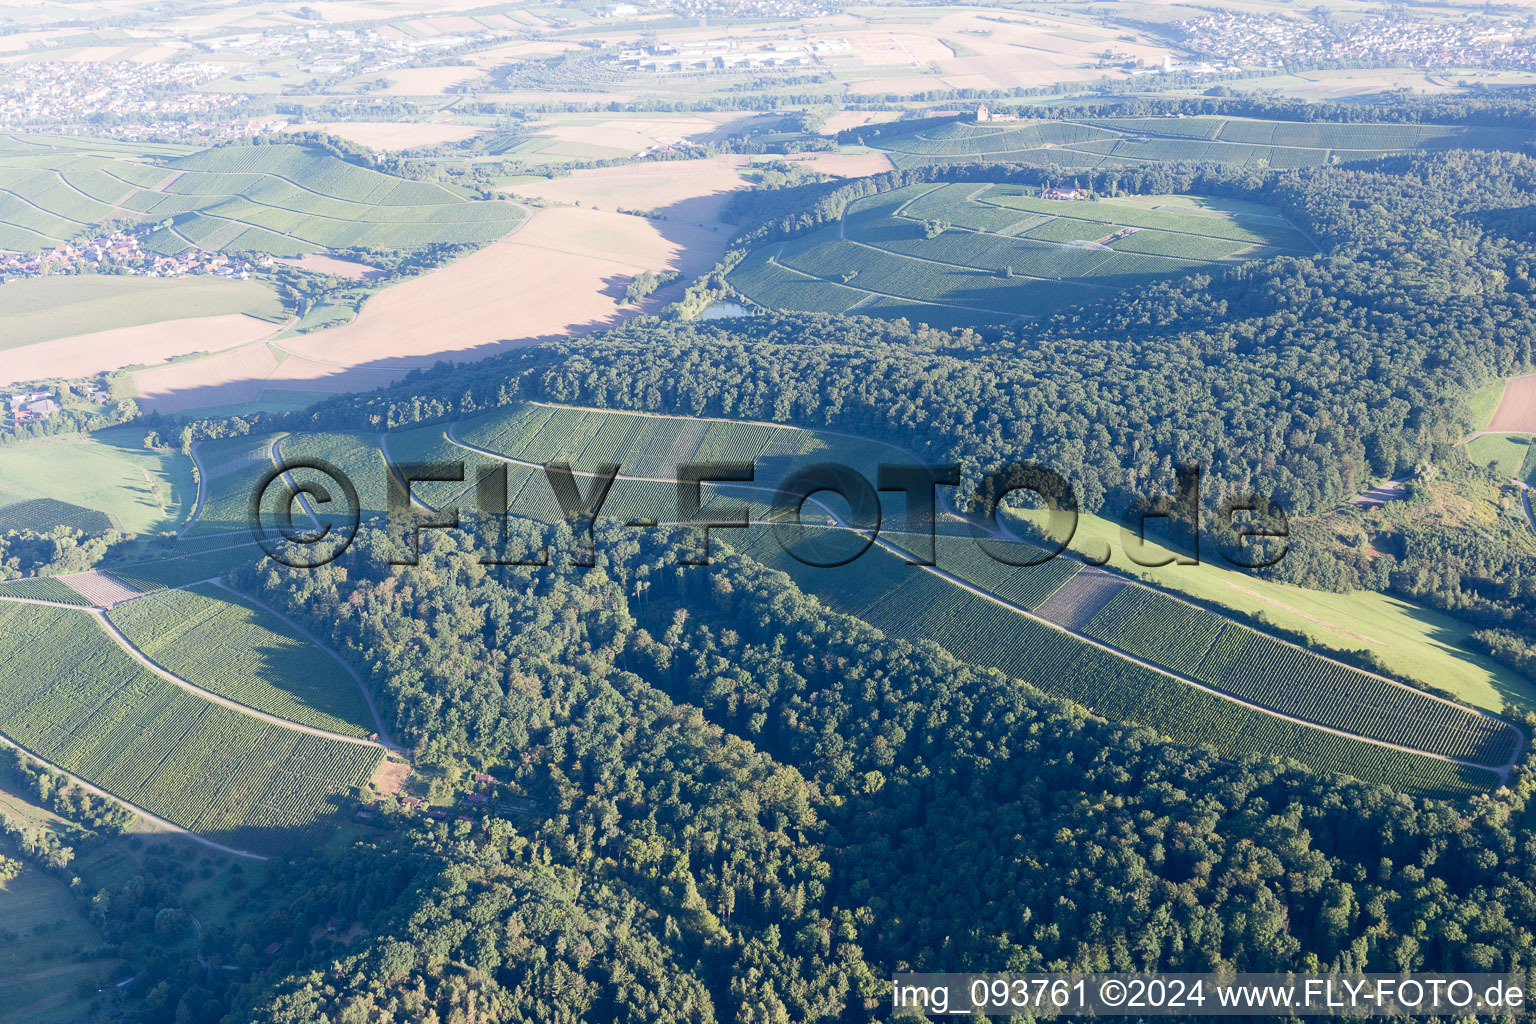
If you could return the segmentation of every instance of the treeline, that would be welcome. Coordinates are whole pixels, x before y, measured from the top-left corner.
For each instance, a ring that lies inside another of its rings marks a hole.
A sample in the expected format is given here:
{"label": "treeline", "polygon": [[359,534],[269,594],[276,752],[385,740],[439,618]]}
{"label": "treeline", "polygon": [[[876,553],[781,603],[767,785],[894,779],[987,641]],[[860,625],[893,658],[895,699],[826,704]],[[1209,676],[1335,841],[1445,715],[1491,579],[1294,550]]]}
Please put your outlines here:
{"label": "treeline", "polygon": [[[1447,462],[1471,425],[1466,400],[1480,384],[1536,365],[1531,333],[1534,258],[1525,243],[1486,228],[1478,212],[1532,204],[1536,196],[1536,161],[1516,154],[1451,152],[1280,173],[1164,168],[1125,172],[1091,184],[1128,190],[1199,189],[1266,202],[1315,238],[1325,251],[1311,258],[1275,257],[1123,293],[994,337],[853,317],[774,315],[705,322],[635,320],[605,333],[507,354],[466,368],[439,367],[372,395],[331,399],[308,412],[243,421],[208,421],[184,431],[184,443],[202,431],[327,428],[378,429],[445,418],[533,398],[616,409],[766,420],[845,431],[895,441],[936,462],[960,462],[972,475],[1012,461],[1044,461],[1074,484],[1082,509],[1117,514],[1138,497],[1167,492],[1175,464],[1199,461],[1211,499],[1256,490],[1294,517],[1334,507],[1379,479],[1412,475],[1420,465]],[[761,231],[790,231],[827,220],[854,195],[918,179],[893,173],[857,182],[775,190],[765,201],[784,214]]]}
{"label": "treeline", "polygon": [[333,960],[295,947],[274,965],[288,975],[266,990],[254,984],[230,1018],[280,1022],[381,1014],[391,1007],[442,1020],[494,1002],[504,1021],[872,1021],[886,1018],[884,979],[894,970],[1415,970],[1529,971],[1536,960],[1523,909],[1536,897],[1522,851],[1535,840],[1526,811],[1532,783],[1519,774],[1512,791],[1453,807],[1269,762],[1226,762],[1045,697],[1024,682],[961,664],[935,646],[900,643],[801,594],[787,577],[723,550],[711,567],[679,567],[666,537],[616,529],[600,537],[596,569],[569,568],[569,532],[513,522],[517,550],[551,543],[551,568],[486,569],[469,540],[435,532],[424,540],[420,566],[391,569],[375,558],[317,571],[251,573],[242,582],[321,632],[364,671],[421,763],[454,774],[491,769],[531,807],[467,822],[424,822],[398,846],[371,839],[349,857],[297,862],[285,876],[305,897],[272,921],[298,937],[329,913],[364,924],[365,945]]}
{"label": "treeline", "polygon": [[1237,94],[1219,84],[1200,96],[1150,98],[1134,96],[1087,99],[1052,105],[1024,105],[1009,111],[1024,119],[1057,120],[1097,117],[1220,116],[1299,122],[1390,123],[1519,127],[1536,130],[1536,90],[1525,88],[1489,90],[1441,96],[1422,96],[1407,92],[1394,93],[1388,100],[1352,102],[1316,101],[1274,94],[1255,93]]}
{"label": "treeline", "polygon": [[1475,631],[1470,638],[1473,646],[1530,679],[1536,682],[1536,645],[1519,636],[1504,630],[1490,629]]}
{"label": "treeline", "polygon": [[[1095,96],[1048,104],[1022,104],[998,108],[1023,120],[1078,120],[1090,118],[1113,118],[1193,116],[1237,117],[1297,122],[1386,123],[1493,126],[1536,129],[1536,90],[1524,88],[1490,90],[1446,96],[1418,96],[1404,91],[1379,102],[1335,102],[1310,100],[1267,93],[1234,93],[1229,87],[1217,84],[1199,96]],[[883,134],[907,134],[970,118],[968,114],[919,117],[841,130],[836,137],[841,144],[851,144]]]}
{"label": "treeline", "polygon": [[134,814],[114,802],[91,794],[62,775],[43,765],[35,763],[22,751],[12,748],[1,771],[31,799],[86,829],[109,834],[120,832],[134,820]]}
{"label": "treeline", "polygon": [[1008,183],[1041,187],[1067,184],[1110,197],[1123,194],[1193,194],[1247,198],[1260,201],[1277,187],[1281,178],[1261,170],[1215,164],[1180,163],[1088,170],[1081,168],[974,163],[948,165],[933,165],[893,171],[851,180],[836,180],[774,190],[755,190],[734,192],[723,209],[723,217],[733,223],[747,225],[732,245],[753,246],[798,235],[840,218],[849,203],[865,197],[910,185],[945,182]]}
{"label": "treeline", "polygon": [[86,570],[97,564],[122,537],[117,531],[111,529],[98,533],[89,533],[77,528],[60,525],[44,532],[29,528],[0,531],[0,580],[39,575],[55,575]]}

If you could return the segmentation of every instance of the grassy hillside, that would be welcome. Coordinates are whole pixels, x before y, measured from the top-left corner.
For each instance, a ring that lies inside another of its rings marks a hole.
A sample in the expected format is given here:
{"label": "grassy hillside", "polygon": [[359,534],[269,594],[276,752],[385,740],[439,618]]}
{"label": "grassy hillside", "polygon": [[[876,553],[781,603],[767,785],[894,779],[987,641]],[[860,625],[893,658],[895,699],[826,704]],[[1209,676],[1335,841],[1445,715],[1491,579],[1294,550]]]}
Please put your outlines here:
{"label": "grassy hillside", "polygon": [[188,248],[295,255],[338,247],[414,247],[428,244],[486,241],[507,233],[523,218],[519,208],[505,202],[477,202],[469,192],[453,186],[407,180],[374,171],[299,145],[233,146],[150,162],[143,158],[113,158],[62,147],[0,146],[0,248],[31,252],[70,240],[103,220],[138,218],[146,223],[173,222],[151,235],[152,248],[170,254]]}
{"label": "grassy hillside", "polygon": [[[1471,704],[1497,712],[1505,709],[1512,700],[1524,706],[1536,699],[1536,690],[1517,673],[1467,648],[1466,642],[1473,628],[1462,621],[1429,608],[1375,592],[1331,593],[1271,582],[1236,571],[1210,553],[1197,565],[1172,564],[1157,568],[1142,567],[1128,556],[1121,527],[1105,518],[1081,514],[1070,548],[1096,560],[1109,553],[1108,568],[1152,584],[1249,615],[1261,616],[1278,626],[1311,637],[1323,650],[1367,649],[1379,657],[1393,672],[1437,686]],[[1167,549],[1150,540],[1137,557],[1153,563],[1173,556]]]}
{"label": "grassy hillside", "polygon": [[[89,274],[22,279],[0,286],[0,350],[64,337],[177,319],[239,313],[278,321],[284,313],[275,293],[259,281],[202,276],[169,279]],[[216,337],[208,338],[209,351],[226,346]]]}
{"label": "grassy hillside", "polygon": [[[107,985],[121,963],[112,956],[100,929],[92,923],[66,879],[48,873],[34,863],[26,862],[19,877],[0,882],[0,904],[6,908],[5,922],[0,928],[0,1001],[6,1021],[57,1021],[88,1018],[97,988]],[[68,834],[71,828],[63,818],[8,790],[14,784],[0,772],[0,815],[29,831]],[[14,858],[22,856],[9,839],[0,839],[0,854]]]}
{"label": "grassy hillside", "polygon": [[899,122],[865,129],[859,136],[866,145],[885,151],[898,167],[971,162],[1047,164],[1085,169],[1150,163],[1209,162],[1282,168],[1303,167],[1406,151],[1457,148],[1518,148],[1531,134],[1510,129],[1400,124],[1348,124],[1213,117],[1110,118],[1061,121],[975,122],[969,119],[916,130],[904,130]]}
{"label": "grassy hillside", "polygon": [[47,497],[104,513],[125,533],[152,533],[175,526],[196,500],[190,462],[178,452],[149,451],[142,444],[147,427],[119,427],[84,435],[61,435],[0,446],[0,506]]}
{"label": "grassy hillside", "polygon": [[908,186],[853,202],[839,224],[756,251],[730,275],[731,284],[750,300],[770,308],[906,317],[934,324],[1005,321],[1111,295],[1120,289],[1205,268],[1220,262],[1285,253],[1312,253],[1312,244],[1272,209],[1260,205],[1189,196],[1146,196],[1096,201],[1046,199],[1039,189],[1007,184],[958,183]]}
{"label": "grassy hillside", "polygon": [[1532,461],[1536,459],[1536,446],[1532,445],[1533,438],[1524,435],[1506,434],[1486,434],[1476,438],[1467,444],[1467,453],[1474,463],[1494,468],[1501,479],[1516,479],[1529,481],[1528,476],[1536,478]]}

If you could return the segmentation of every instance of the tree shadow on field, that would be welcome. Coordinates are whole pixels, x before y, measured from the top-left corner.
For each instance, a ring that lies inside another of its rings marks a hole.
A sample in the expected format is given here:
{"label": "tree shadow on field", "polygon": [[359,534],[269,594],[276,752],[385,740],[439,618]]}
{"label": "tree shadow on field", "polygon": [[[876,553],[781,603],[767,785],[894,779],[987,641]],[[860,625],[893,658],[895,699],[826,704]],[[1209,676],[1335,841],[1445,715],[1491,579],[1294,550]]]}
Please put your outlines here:
{"label": "tree shadow on field", "polygon": [[[641,270],[611,273],[601,278],[596,294],[621,305],[602,316],[574,317],[564,328],[535,335],[509,335],[478,344],[456,345],[451,335],[431,339],[437,348],[429,354],[378,358],[350,364],[326,362],[325,330],[304,336],[309,355],[292,354],[275,365],[256,359],[246,368],[237,359],[221,365],[209,384],[183,387],[139,400],[149,412],[221,415],[232,407],[262,402],[264,391],[278,392],[291,408],[294,394],[313,392],[317,402],[332,394],[365,392],[395,384],[413,370],[426,370],[442,362],[471,363],[511,350],[580,337],[613,327],[636,315],[654,314],[681,297],[693,280],[714,267],[735,229],[716,220],[729,193],[687,198],[651,212],[644,220],[674,255],[655,271],[682,275],[680,280],[660,289],[638,304],[624,304],[624,292]],[[626,267],[635,266],[633,256],[616,250],[612,258]],[[524,296],[527,302],[559,301],[561,297],[535,293]],[[304,377],[292,378],[284,376],[283,367],[303,366]],[[515,296],[520,282],[509,278],[504,287]],[[225,348],[212,338],[206,348],[212,352]]]}

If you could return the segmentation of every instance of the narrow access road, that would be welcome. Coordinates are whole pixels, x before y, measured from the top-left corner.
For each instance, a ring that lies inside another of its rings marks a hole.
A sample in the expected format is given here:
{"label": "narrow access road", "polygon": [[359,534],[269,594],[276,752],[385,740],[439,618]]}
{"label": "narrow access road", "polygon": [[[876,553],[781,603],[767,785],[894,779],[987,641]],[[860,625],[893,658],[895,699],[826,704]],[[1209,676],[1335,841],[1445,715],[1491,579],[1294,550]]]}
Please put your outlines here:
{"label": "narrow access road", "polygon": [[376,730],[380,738],[379,745],[402,755],[406,752],[392,740],[368,688],[359,673],[342,657],[301,624],[255,596],[232,589],[221,580],[215,579],[213,584],[231,594],[263,609],[302,635],[342,666],[357,685],[373,719]]}
{"label": "narrow access road", "polygon": [[0,744],[20,751],[51,770],[67,778],[75,785],[97,796],[116,804],[170,832],[184,836],[205,846],[233,855],[265,862],[268,857],[218,843],[158,816],[122,798],[108,792],[84,780],[40,756],[0,733]]}
{"label": "narrow access road", "polygon": [[[1514,728],[1518,738],[1514,754],[1506,764],[1497,767],[1459,759],[1355,733],[1314,722],[1260,705],[1207,685],[1042,617],[1027,609],[1008,601],[938,567],[924,565],[919,567],[968,592],[1129,662],[1248,709],[1310,728],[1371,744],[1495,773],[1504,785],[1527,742],[1523,731],[1511,723],[1491,715],[1484,716]],[[450,442],[492,458],[519,465],[532,465],[462,441],[450,425],[445,435]],[[812,497],[809,503],[817,505],[833,520],[834,525],[823,529],[854,530],[836,511]],[[909,560],[912,553],[877,537],[874,542],[886,551]],[[731,488],[746,490],[768,489],[745,484],[730,484]],[[1418,693],[1423,692],[1394,680],[1385,680]],[[618,478],[643,480],[655,478],[626,477],[622,473]],[[816,524],[804,523],[805,528],[817,528]],[[1127,579],[1129,585],[1140,585],[1138,581]],[[1446,701],[1463,710],[1470,710]]]}
{"label": "narrow access road", "polygon": [[180,541],[197,522],[203,509],[207,484],[206,474],[197,452],[198,443],[194,441],[189,450],[189,457],[193,463],[196,474],[197,488],[194,508],[192,514],[176,535],[176,540]]}
{"label": "narrow access road", "polygon": [[315,727],[303,725],[254,708],[198,686],[176,675],[150,659],[135,647],[128,639],[106,616],[105,612],[99,609],[88,610],[119,646],[143,666],[162,678],[206,699],[248,716],[282,727],[344,743],[388,750],[392,749],[381,742],[337,733]]}

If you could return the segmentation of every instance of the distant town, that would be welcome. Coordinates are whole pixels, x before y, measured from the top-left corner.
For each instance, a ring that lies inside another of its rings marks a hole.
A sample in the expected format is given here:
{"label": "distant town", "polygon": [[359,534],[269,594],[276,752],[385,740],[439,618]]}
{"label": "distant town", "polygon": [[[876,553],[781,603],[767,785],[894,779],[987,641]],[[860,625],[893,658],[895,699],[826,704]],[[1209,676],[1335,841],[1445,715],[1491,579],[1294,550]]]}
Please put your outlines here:
{"label": "distant town", "polygon": [[154,253],[143,249],[138,235],[117,231],[31,253],[0,252],[0,284],[28,278],[88,271],[150,277],[217,276],[245,280],[254,268],[271,265],[271,257],[262,257],[255,262],[189,249],[173,256]]}
{"label": "distant town", "polygon": [[220,66],[203,62],[65,62],[39,61],[10,64],[10,73],[0,78],[0,124],[21,126],[89,121],[180,119],[184,115],[206,113],[236,107],[246,102],[246,97],[230,93],[198,91],[198,87],[226,74]]}
{"label": "distant town", "polygon": [[1346,21],[1325,17],[1294,17],[1223,12],[1177,23],[1184,34],[1184,45],[1195,53],[1251,67],[1276,67],[1309,63],[1400,64],[1423,68],[1477,66],[1522,69],[1536,68],[1536,43],[1532,27],[1523,20],[1475,18],[1441,21],[1413,20],[1401,17],[1367,17]]}

